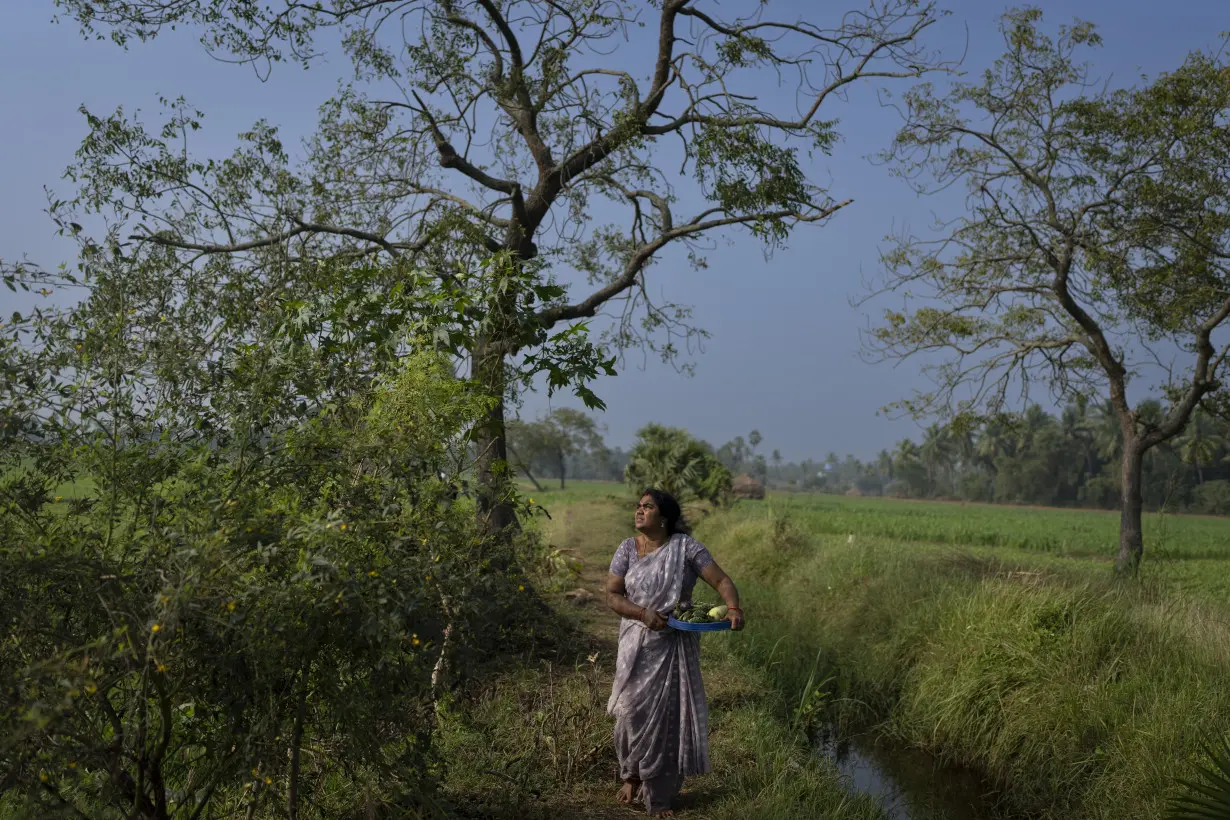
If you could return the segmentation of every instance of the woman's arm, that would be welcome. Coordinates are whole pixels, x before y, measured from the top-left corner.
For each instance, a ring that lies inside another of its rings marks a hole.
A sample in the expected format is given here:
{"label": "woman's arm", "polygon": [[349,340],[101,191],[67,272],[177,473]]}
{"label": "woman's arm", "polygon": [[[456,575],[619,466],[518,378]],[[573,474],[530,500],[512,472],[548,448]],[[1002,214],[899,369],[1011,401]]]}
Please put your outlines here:
{"label": "woman's arm", "polygon": [[732,580],[720,567],[716,562],[711,562],[701,570],[701,576],[721,597],[730,610],[726,616],[734,630],[742,629],[744,621],[743,613],[739,606],[740,599],[738,591]]}
{"label": "woman's arm", "polygon": [[640,621],[651,629],[660,630],[667,626],[667,620],[661,614],[637,605],[632,602],[627,598],[624,577],[609,573],[605,585],[607,596],[607,604],[609,608],[621,616]]}

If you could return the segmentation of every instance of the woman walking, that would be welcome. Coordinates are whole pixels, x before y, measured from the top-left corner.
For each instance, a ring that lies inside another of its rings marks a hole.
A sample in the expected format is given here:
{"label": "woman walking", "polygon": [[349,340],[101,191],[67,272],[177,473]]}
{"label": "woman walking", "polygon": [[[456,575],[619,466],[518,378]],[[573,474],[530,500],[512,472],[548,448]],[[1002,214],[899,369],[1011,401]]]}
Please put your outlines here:
{"label": "woman walking", "polygon": [[616,798],[622,803],[642,801],[651,815],[670,816],[685,777],[709,773],[708,712],[699,663],[699,635],[667,628],[667,616],[679,602],[689,605],[698,576],[715,589],[729,608],[728,618],[734,630],[743,628],[743,616],[735,583],[720,569],[706,548],[690,536],[678,502],[666,492],[650,488],[643,493],[635,512],[636,536],[621,543],[612,561],[606,586],[609,607],[621,616],[615,678],[607,712],[615,717],[615,744],[623,785]]}

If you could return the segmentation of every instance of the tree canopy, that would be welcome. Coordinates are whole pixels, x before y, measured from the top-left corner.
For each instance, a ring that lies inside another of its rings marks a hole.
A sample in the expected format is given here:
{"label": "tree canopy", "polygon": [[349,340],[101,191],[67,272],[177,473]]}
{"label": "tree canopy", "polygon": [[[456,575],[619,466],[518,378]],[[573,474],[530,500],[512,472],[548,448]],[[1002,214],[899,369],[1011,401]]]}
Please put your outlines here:
{"label": "tree canopy", "polygon": [[584,412],[569,408],[557,408],[541,419],[528,422],[517,420],[510,421],[508,431],[510,455],[514,461],[523,460],[526,466],[543,467],[560,480],[560,488],[564,489],[569,460],[578,456],[583,456],[596,461],[604,460],[606,449],[597,424]]}
{"label": "tree canopy", "polygon": [[[56,0],[89,36],[108,37],[126,47],[179,27],[193,27],[210,53],[268,70],[282,61],[317,67],[326,48],[341,45],[354,70],[322,110],[318,129],[294,158],[271,125],[257,122],[228,159],[196,157],[184,147],[202,118],[185,100],[172,101],[170,121],[158,132],[123,112],[87,113],[91,130],[69,175],[81,188],[76,200],[52,208],[69,231],[81,212],[107,214],[110,235],[90,242],[157,260],[171,277],[261,279],[293,261],[379,262],[389,273],[371,284],[375,292],[404,288],[408,270],[428,272],[414,284],[446,295],[455,331],[439,329],[439,342],[470,363],[474,377],[498,397],[545,371],[552,390],[570,385],[593,407],[601,404],[584,383],[615,365],[610,352],[645,344],[672,360],[698,332],[685,305],[652,301],[645,274],[669,247],[698,267],[716,238],[740,228],[772,250],[801,225],[822,224],[849,202],[808,180],[804,154],[828,149],[837,136],[835,121],[821,115],[857,81],[911,78],[947,65],[919,42],[939,14],[931,2],[882,0],[844,14],[832,25],[769,18],[765,4],[748,0],[717,10],[689,0],[666,0],[653,8],[616,0],[344,0],[279,6],[248,0]],[[495,529],[512,522],[501,488],[505,469],[504,407],[494,407],[480,448],[481,510]],[[773,75],[795,82],[800,108],[776,111],[757,92]],[[586,340],[584,322],[602,311],[614,318],[597,346]]]}
{"label": "tree canopy", "polygon": [[[938,240],[902,235],[884,257],[886,280],[882,289],[906,295],[906,309],[886,311],[884,323],[868,335],[868,349],[880,360],[922,356],[936,386],[897,405],[913,415],[946,414],[974,418],[1007,410],[1014,395],[1044,384],[1059,397],[1107,398],[1122,432],[1122,521],[1118,567],[1133,572],[1144,550],[1140,526],[1142,458],[1149,449],[1180,434],[1198,405],[1219,389],[1228,348],[1213,337],[1230,315],[1226,285],[1230,255],[1230,133],[1226,127],[1230,90],[1223,56],[1194,53],[1176,70],[1138,87],[1112,91],[1097,86],[1081,54],[1101,42],[1092,24],[1060,27],[1055,40],[1043,33],[1039,10],[1008,13],[1001,26],[1007,52],[975,81],[955,83],[943,96],[927,83],[906,94],[905,123],[889,155],[898,171],[926,190],[963,185],[969,211],[949,222]],[[1178,352],[1161,373],[1168,404],[1155,417],[1144,414],[1128,399],[1129,380],[1146,374],[1160,343]]]}

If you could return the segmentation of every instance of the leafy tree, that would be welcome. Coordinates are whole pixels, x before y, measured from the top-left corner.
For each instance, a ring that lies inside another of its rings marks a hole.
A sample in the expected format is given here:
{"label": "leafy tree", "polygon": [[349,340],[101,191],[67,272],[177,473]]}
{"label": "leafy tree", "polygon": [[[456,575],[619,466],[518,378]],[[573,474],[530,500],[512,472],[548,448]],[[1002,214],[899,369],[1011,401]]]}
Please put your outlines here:
{"label": "leafy tree", "polygon": [[559,408],[544,418],[534,422],[510,422],[509,431],[510,442],[515,443],[516,451],[531,462],[547,463],[559,479],[561,489],[565,488],[566,463],[569,458],[582,454],[600,455],[605,449],[601,435],[593,419],[581,411],[568,408]]}
{"label": "leafy tree", "polygon": [[745,462],[749,460],[752,452],[742,436],[737,436],[721,446],[716,454],[720,461],[733,472],[743,471]]}
{"label": "leafy tree", "polygon": [[69,312],[49,313],[6,329],[16,378],[0,383],[0,407],[20,398],[41,420],[39,435],[15,437],[0,448],[0,611],[9,639],[0,644],[0,718],[6,733],[0,764],[0,803],[17,816],[138,817],[202,816],[299,817],[310,813],[416,815],[431,807],[438,770],[431,741],[453,681],[475,674],[481,656],[526,646],[529,601],[518,542],[486,535],[466,500],[454,501],[453,480],[468,469],[471,437],[494,401],[414,332],[417,318],[430,314],[415,289],[374,297],[361,269],[339,265],[285,273],[280,299],[263,303],[251,280],[175,282],[159,267],[103,252],[82,259],[87,297]]}
{"label": "leafy tree", "polygon": [[876,464],[878,473],[884,481],[891,482],[895,477],[894,472],[893,455],[887,450],[881,450],[877,457]]}
{"label": "leafy tree", "polygon": [[[199,127],[199,116],[183,103],[174,104],[171,124],[158,135],[122,113],[89,116],[91,132],[70,175],[82,186],[77,202],[55,208],[66,225],[78,210],[116,216],[112,239],[137,242],[135,253],[163,256],[179,275],[256,276],[289,260],[374,260],[432,271],[436,281],[415,283],[458,298],[456,321],[472,328],[459,338],[442,329],[438,340],[470,363],[472,378],[498,398],[545,371],[552,390],[571,384],[590,408],[602,405],[584,383],[615,363],[577,334],[597,312],[614,307],[617,319],[604,340],[617,349],[644,344],[673,359],[678,337],[698,334],[684,306],[650,303],[645,275],[662,251],[675,247],[697,267],[715,239],[741,227],[770,249],[783,245],[799,225],[821,224],[846,204],[807,180],[800,152],[828,149],[836,138],[835,122],[819,116],[831,101],[863,80],[917,77],[942,64],[917,43],[938,15],[932,2],[893,0],[845,14],[835,27],[765,18],[762,3],[744,0],[741,10],[702,9],[689,0],[664,0],[655,9],[615,0],[369,0],[277,5],[220,0],[55,0],[89,35],[109,36],[123,47],[173,28],[196,27],[210,52],[265,69],[279,62],[319,65],[318,38],[338,37],[353,65],[354,76],[324,108],[303,161],[293,164],[273,127],[258,122],[229,162],[204,161],[184,152],[182,139]],[[480,513],[493,529],[513,523],[513,509],[504,496],[506,460],[503,400],[480,431]],[[798,71],[802,110],[771,111],[756,92],[768,76]],[[653,51],[646,65],[631,68],[616,41],[644,31]],[[593,289],[578,295],[553,271],[570,268]],[[384,292],[405,285],[396,270],[374,285]],[[682,196],[689,177],[699,195]]]}
{"label": "leafy tree", "polygon": [[638,431],[625,474],[626,481],[637,491],[651,487],[667,491],[682,501],[695,499],[720,504],[727,503],[732,485],[732,473],[716,458],[709,445],[692,437],[686,430],[650,424]]}
{"label": "leafy tree", "polygon": [[[1106,394],[1121,434],[1121,527],[1116,567],[1134,573],[1142,557],[1142,474],[1146,452],[1180,434],[1198,403],[1219,389],[1227,350],[1214,345],[1213,336],[1230,314],[1223,286],[1230,256],[1230,173],[1230,131],[1222,127],[1230,100],[1223,55],[1192,54],[1181,67],[1141,87],[1112,92],[1095,89],[1079,53],[1100,41],[1090,23],[1061,28],[1054,41],[1040,30],[1041,12],[1029,9],[1006,14],[1001,26],[1007,50],[977,81],[957,83],[946,97],[927,84],[907,94],[906,121],[890,152],[900,170],[924,188],[965,184],[971,211],[937,241],[904,236],[885,256],[886,290],[907,292],[926,303],[885,314],[885,322],[868,337],[870,350],[884,358],[901,358],[924,350],[949,352],[949,361],[929,369],[937,387],[897,405],[912,414],[1000,412],[1010,392],[1044,382],[1061,396]],[[1128,398],[1128,376],[1150,360],[1136,355],[1141,348],[1164,339],[1176,344],[1187,365],[1169,376],[1166,413],[1148,420]]]}

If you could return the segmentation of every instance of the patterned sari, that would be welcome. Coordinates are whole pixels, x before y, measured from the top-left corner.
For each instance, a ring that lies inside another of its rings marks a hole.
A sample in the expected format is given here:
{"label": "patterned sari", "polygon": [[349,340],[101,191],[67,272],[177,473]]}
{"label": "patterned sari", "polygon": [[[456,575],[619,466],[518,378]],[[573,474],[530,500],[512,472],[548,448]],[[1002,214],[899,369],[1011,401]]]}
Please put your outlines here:
{"label": "patterned sari", "polygon": [[[708,709],[700,669],[698,634],[669,629],[657,632],[632,619],[623,618],[620,625],[616,672],[607,710],[615,719],[615,742],[622,780],[640,780],[639,797],[653,815],[669,807],[679,792],[685,777],[707,773],[711,770],[708,749]],[[624,542],[612,563],[611,573],[624,575],[627,596],[634,604],[668,615],[680,600],[688,601],[700,570],[713,560],[706,549],[688,535],[676,534],[658,549],[643,558],[636,557],[634,539]]]}

